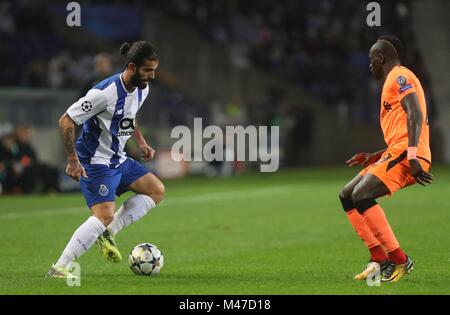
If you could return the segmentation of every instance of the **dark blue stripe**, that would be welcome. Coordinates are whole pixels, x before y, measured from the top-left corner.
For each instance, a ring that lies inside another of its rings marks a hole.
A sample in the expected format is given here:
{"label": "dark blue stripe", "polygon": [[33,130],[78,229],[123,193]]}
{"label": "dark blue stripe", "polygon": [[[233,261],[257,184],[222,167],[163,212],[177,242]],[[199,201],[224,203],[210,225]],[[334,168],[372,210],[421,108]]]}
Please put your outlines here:
{"label": "dark blue stripe", "polygon": [[120,80],[120,73],[116,74],[107,78],[93,86],[92,89],[96,89],[103,90],[109,86],[111,84],[115,82],[117,82],[117,80]]}
{"label": "dark blue stripe", "polygon": [[94,155],[96,150],[99,145],[99,138],[101,131],[97,118],[95,116],[84,122],[82,132],[76,142],[76,147],[78,156],[81,162],[86,163],[90,163],[91,159]]}
{"label": "dark blue stripe", "polygon": [[142,90],[138,88],[138,106],[142,105],[141,104],[142,96]]}
{"label": "dark blue stripe", "polygon": [[[119,162],[120,158],[118,154],[119,146],[119,137],[118,139],[119,124],[124,115],[124,110],[125,100],[127,93],[124,89],[119,79],[115,82],[117,89],[117,93],[118,99],[115,107],[115,111],[111,121],[110,131],[112,136],[112,140],[111,149],[114,153],[110,160],[110,165],[115,167]],[[118,114],[119,110],[122,113]]]}

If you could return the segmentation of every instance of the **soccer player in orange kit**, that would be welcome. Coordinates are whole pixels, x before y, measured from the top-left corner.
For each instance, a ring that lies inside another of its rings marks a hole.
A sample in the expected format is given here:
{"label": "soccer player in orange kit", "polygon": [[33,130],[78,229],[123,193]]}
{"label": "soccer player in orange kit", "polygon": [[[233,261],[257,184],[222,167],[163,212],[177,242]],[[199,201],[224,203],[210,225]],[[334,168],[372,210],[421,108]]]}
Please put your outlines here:
{"label": "soccer player in orange kit", "polygon": [[380,205],[376,202],[377,198],[392,194],[401,189],[416,183],[423,185],[430,184],[434,178],[429,172],[431,165],[431,154],[429,144],[429,129],[426,103],[423,89],[420,82],[413,72],[405,67],[401,66],[400,59],[402,55],[402,43],[397,37],[389,35],[380,37],[369,51],[370,69],[376,79],[384,82],[381,97],[380,121],[387,149],[374,153],[358,153],[345,163],[349,166],[360,165],[366,167],[343,188],[339,195],[343,207],[352,226],[368,248],[371,256],[369,263],[364,271],[354,277],[358,280],[363,280],[378,270],[381,272],[381,282],[396,282],[405,274],[410,273],[413,269],[413,260],[405,254],[396,238]]}

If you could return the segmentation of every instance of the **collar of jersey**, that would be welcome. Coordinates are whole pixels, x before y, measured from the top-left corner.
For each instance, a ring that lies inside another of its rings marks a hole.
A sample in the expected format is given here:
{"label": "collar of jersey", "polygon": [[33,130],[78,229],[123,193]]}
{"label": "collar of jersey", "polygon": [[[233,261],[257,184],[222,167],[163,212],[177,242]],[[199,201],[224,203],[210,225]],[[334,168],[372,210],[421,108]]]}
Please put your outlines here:
{"label": "collar of jersey", "polygon": [[138,88],[139,87],[135,87],[135,89],[131,92],[128,91],[125,86],[122,78],[122,72],[120,75],[120,82],[122,86],[122,87],[127,94],[127,95],[131,95],[135,93]]}

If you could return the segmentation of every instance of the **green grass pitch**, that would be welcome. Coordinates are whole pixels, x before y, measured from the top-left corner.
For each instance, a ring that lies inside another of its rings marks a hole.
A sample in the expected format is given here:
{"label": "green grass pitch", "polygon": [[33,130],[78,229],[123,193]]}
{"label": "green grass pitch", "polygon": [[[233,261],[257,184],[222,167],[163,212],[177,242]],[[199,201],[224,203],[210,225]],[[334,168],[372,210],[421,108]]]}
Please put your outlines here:
{"label": "green grass pitch", "polygon": [[[338,200],[338,193],[343,185],[354,176],[357,169],[302,169],[281,171],[274,174],[255,174],[226,178],[194,178],[166,181],[166,198],[163,203],[138,222],[121,231],[115,238],[125,259],[119,264],[109,263],[103,258],[95,244],[79,261],[81,268],[81,287],[68,287],[64,280],[43,278],[46,271],[59,256],[73,232],[89,215],[81,195],[34,196],[0,197],[0,294],[223,294],[450,294],[450,198],[450,169],[436,166],[432,171],[436,178],[432,185],[424,188],[416,185],[380,201],[402,246],[415,262],[415,271],[398,283],[370,287],[364,282],[353,281],[352,277],[364,267],[368,259],[368,253],[347,220]],[[155,243],[165,255],[165,265],[160,275],[148,277],[135,275],[129,270],[126,257],[133,246],[142,242]],[[117,200],[120,204],[128,195]]]}

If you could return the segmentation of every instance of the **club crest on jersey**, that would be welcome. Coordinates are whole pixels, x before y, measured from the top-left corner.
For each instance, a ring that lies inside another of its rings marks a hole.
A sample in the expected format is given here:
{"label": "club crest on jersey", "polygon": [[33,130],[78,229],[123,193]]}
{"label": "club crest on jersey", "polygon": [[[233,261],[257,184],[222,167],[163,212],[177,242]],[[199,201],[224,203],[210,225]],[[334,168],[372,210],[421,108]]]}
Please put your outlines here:
{"label": "club crest on jersey", "polygon": [[105,186],[107,185],[101,184],[98,192],[100,195],[104,197],[108,195],[109,191],[107,187]]}
{"label": "club crest on jersey", "polygon": [[91,111],[92,107],[92,103],[89,101],[85,101],[81,104],[81,108],[84,112],[88,112]]}
{"label": "club crest on jersey", "polygon": [[412,88],[412,86],[411,84],[407,84],[407,80],[404,76],[400,76],[397,78],[397,82],[399,85],[400,86],[398,91],[399,93],[400,94],[407,90]]}
{"label": "club crest on jersey", "polygon": [[406,78],[403,76],[398,76],[397,78],[397,82],[399,85],[400,86],[405,86],[407,82]]}

